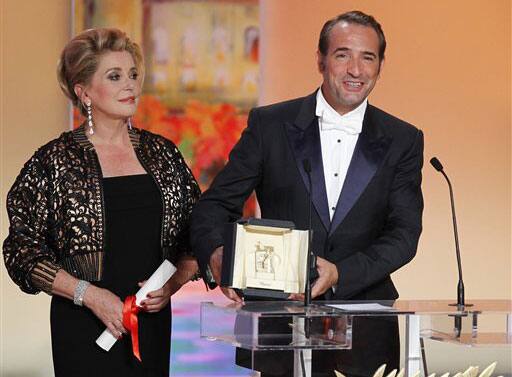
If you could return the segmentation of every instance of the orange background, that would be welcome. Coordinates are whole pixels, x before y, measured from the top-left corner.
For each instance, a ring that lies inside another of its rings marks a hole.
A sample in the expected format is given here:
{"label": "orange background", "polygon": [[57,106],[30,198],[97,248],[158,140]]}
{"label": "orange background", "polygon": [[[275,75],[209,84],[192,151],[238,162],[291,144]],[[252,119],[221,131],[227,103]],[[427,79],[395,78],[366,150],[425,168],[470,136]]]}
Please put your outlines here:
{"label": "orange background", "polygon": [[[371,103],[421,128],[425,134],[425,160],[435,155],[443,162],[454,186],[466,285],[467,298],[511,298],[511,2],[507,0],[351,1],[261,0],[261,103],[265,104],[311,93],[320,84],[321,78],[316,70],[315,55],[318,33],[325,20],[346,10],[360,9],[376,16],[383,26],[388,42],[387,59],[381,79],[370,99]],[[59,53],[70,36],[70,1],[4,0],[0,4],[1,41],[0,94],[1,240],[5,238],[8,228],[4,205],[7,192],[21,167],[37,147],[67,129],[69,117],[67,103],[56,83],[55,68]],[[393,277],[403,298],[454,298],[457,281],[448,193],[444,179],[426,163],[423,186],[425,199],[424,228],[417,257]],[[51,376],[51,358],[48,319],[49,297],[22,295],[1,266],[1,294],[0,375]],[[475,363],[476,354],[438,347],[439,364],[446,368]],[[489,357],[480,364],[499,359],[502,373],[511,371],[509,351],[501,350],[478,350]]]}

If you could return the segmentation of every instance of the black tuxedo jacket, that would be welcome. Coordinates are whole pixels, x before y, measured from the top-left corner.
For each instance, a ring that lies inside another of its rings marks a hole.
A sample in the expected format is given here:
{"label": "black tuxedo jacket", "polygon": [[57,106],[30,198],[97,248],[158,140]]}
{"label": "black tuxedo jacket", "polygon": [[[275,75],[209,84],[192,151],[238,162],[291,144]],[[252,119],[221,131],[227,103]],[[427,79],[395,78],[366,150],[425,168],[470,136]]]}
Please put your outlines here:
{"label": "black tuxedo jacket", "polygon": [[334,295],[327,293],[329,299],[357,299],[361,300],[396,299],[398,294],[390,278],[391,273],[410,261],[414,257],[422,227],[421,222],[423,203],[421,188],[421,171],[423,160],[423,136],[422,131],[368,104],[362,127],[332,221],[329,217],[318,122],[315,114],[316,92],[306,97],[254,109],[249,114],[248,126],[233,149],[227,164],[201,198],[192,213],[191,242],[203,271],[216,247],[223,245],[222,224],[241,218],[244,201],[255,188],[263,218],[293,221],[298,229],[308,229],[308,179],[302,163],[306,159],[310,160],[313,188],[313,252],[338,266],[339,280]]}

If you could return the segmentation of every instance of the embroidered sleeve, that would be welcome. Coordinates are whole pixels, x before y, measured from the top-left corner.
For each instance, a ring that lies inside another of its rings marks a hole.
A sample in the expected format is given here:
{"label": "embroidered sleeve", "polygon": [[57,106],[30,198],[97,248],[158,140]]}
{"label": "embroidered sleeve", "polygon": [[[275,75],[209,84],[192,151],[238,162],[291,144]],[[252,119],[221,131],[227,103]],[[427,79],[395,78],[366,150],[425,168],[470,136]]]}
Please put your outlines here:
{"label": "embroidered sleeve", "polygon": [[35,155],[26,163],[8,194],[6,206],[10,223],[9,233],[3,244],[3,252],[6,268],[13,281],[25,292],[33,294],[43,291],[51,295],[54,279],[60,267],[56,260],[56,256],[48,246],[49,230],[49,208],[50,182],[38,157]]}

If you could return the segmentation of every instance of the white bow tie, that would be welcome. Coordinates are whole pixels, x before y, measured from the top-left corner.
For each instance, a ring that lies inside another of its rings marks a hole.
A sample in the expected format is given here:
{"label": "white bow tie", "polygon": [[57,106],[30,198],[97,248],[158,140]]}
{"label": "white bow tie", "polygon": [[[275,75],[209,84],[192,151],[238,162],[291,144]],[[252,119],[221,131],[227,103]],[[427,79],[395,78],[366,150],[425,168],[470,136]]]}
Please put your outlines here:
{"label": "white bow tie", "polygon": [[350,135],[358,135],[361,131],[361,123],[358,117],[354,116],[342,117],[338,117],[330,116],[324,112],[321,118],[321,130],[338,130]]}

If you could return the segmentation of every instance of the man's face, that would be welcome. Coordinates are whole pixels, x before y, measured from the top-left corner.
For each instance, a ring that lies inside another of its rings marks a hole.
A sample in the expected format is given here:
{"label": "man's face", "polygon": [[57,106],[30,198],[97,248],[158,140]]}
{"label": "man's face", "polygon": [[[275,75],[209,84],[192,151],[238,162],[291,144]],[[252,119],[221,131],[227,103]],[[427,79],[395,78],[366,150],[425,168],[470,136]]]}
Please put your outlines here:
{"label": "man's face", "polygon": [[340,22],[331,29],[329,36],[329,48],[325,56],[318,52],[318,67],[323,76],[322,92],[328,103],[340,114],[344,114],[354,109],[363,102],[373,89],[379,76],[382,63],[378,57],[379,41],[377,33],[370,27],[344,22]]}

